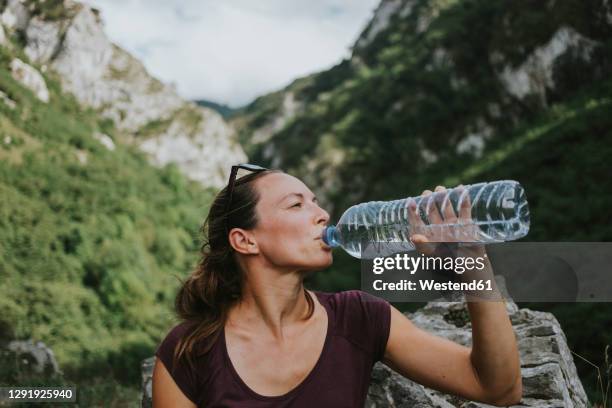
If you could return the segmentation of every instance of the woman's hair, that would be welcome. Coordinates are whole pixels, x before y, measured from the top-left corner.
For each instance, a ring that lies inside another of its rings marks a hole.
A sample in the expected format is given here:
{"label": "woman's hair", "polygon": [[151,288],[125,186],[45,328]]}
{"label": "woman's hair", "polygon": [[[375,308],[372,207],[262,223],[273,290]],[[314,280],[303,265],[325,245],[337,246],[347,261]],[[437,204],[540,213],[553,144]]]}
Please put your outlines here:
{"label": "woman's hair", "polygon": [[[229,210],[225,210],[227,202],[227,187],[221,190],[212,202],[208,215],[201,229],[203,236],[199,261],[195,269],[183,283],[175,299],[175,311],[182,320],[193,324],[196,329],[188,331],[186,336],[180,340],[174,351],[174,368],[178,359],[185,358],[192,368],[196,356],[208,353],[224,327],[228,312],[231,306],[240,300],[246,271],[241,270],[236,260],[234,250],[228,239],[231,228],[253,229],[259,221],[255,209],[260,197],[252,182],[268,174],[282,172],[278,170],[266,170],[246,175],[236,180]],[[314,302],[309,293],[304,291],[309,308],[308,317],[314,312]]]}

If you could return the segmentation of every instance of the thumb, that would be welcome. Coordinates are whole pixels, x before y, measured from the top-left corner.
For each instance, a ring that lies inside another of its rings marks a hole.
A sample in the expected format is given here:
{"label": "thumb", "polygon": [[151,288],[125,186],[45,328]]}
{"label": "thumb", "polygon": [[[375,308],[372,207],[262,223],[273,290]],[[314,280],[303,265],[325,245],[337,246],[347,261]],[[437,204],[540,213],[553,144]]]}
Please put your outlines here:
{"label": "thumb", "polygon": [[415,234],[410,237],[411,241],[415,247],[416,250],[421,253],[427,255],[431,255],[434,251],[436,243],[429,244],[430,241],[422,234]]}
{"label": "thumb", "polygon": [[411,236],[410,239],[414,244],[421,244],[429,242],[427,238],[424,235],[420,234],[415,234]]}

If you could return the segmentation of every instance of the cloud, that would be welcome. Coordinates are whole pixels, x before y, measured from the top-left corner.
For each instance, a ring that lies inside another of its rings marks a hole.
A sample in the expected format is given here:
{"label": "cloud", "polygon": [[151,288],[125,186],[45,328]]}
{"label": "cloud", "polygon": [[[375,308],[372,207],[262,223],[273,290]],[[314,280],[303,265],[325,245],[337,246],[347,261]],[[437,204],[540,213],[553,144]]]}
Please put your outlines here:
{"label": "cloud", "polygon": [[198,0],[165,1],[159,0],[87,0],[90,4],[101,10],[109,38],[142,60],[152,74],[166,82],[174,82],[180,94],[189,99],[203,98],[235,106],[240,106],[263,94],[283,87],[298,77],[330,67],[349,55],[350,48],[371,17],[378,0],[312,0],[308,2],[293,0],[231,0],[226,1]]}

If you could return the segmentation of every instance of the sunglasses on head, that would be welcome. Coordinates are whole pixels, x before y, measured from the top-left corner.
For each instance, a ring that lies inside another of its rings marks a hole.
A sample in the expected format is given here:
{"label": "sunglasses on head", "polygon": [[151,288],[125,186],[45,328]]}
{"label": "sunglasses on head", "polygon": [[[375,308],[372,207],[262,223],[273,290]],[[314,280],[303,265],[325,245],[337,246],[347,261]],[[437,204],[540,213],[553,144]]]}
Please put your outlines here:
{"label": "sunglasses on head", "polygon": [[[233,192],[236,183],[238,171],[241,169],[256,173],[267,170],[269,169],[257,165],[245,163],[232,166],[228,183],[226,195],[228,196],[226,203],[225,212],[226,216],[228,214],[231,207]],[[227,222],[227,216],[226,217],[226,224]]]}

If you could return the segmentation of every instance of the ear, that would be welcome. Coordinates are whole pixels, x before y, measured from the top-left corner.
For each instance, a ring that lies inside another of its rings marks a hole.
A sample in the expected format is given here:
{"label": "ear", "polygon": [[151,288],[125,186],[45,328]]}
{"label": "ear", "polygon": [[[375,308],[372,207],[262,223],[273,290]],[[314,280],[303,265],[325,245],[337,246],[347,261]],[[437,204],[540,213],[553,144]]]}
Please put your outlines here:
{"label": "ear", "polygon": [[238,228],[233,228],[229,233],[229,244],[233,247],[235,251],[244,254],[259,254],[259,249],[257,243],[252,233],[248,231]]}

